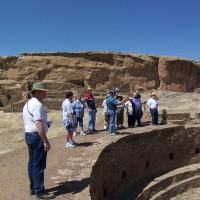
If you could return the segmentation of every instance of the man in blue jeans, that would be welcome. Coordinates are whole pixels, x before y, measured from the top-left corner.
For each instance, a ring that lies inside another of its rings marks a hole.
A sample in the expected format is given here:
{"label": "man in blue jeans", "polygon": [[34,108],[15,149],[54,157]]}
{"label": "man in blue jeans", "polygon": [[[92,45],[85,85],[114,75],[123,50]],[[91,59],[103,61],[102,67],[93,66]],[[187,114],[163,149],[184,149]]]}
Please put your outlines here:
{"label": "man in blue jeans", "polygon": [[149,106],[152,119],[152,125],[158,125],[158,99],[155,93],[153,91],[150,96],[150,98],[147,102],[148,107]]}
{"label": "man in blue jeans", "polygon": [[23,117],[25,132],[25,140],[27,144],[28,148],[29,157],[28,168],[28,172],[30,183],[30,195],[35,195],[36,199],[50,199],[54,198],[54,195],[46,192],[44,185],[44,171],[46,167],[47,152],[52,148],[47,138],[46,134],[48,130],[49,126],[49,122],[47,120],[47,115],[42,104],[42,101],[45,97],[47,90],[45,84],[41,82],[33,83],[32,92],[32,97],[25,105],[23,109]]}
{"label": "man in blue jeans", "polygon": [[112,136],[116,135],[115,121],[116,113],[117,106],[122,104],[127,101],[127,98],[126,98],[122,101],[118,103],[118,101],[114,98],[116,94],[116,91],[114,90],[110,90],[109,94],[111,95],[107,98],[106,103],[107,107],[107,111],[109,115],[110,120],[109,127],[109,134]]}
{"label": "man in blue jeans", "polygon": [[87,132],[88,134],[93,132],[97,132],[96,128],[95,130],[96,117],[97,109],[96,110],[95,99],[93,95],[92,96],[92,91],[91,87],[88,87],[87,90],[88,90],[86,94],[85,95],[84,100],[85,98],[85,105],[87,110],[88,116],[88,123]]}

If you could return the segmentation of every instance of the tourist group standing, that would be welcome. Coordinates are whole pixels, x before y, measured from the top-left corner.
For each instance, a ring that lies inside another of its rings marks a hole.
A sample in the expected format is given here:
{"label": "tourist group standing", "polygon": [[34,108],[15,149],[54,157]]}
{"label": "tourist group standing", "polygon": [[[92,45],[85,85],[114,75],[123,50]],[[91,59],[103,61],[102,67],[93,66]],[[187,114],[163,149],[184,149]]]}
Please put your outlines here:
{"label": "tourist group standing", "polygon": [[[25,132],[25,140],[27,144],[29,156],[28,169],[28,173],[30,184],[30,195],[35,195],[37,199],[50,199],[55,198],[53,194],[46,192],[44,184],[44,171],[46,167],[47,152],[52,148],[46,135],[51,123],[47,119],[47,115],[43,106],[42,102],[45,97],[47,91],[45,84],[41,82],[34,83],[31,91],[32,97],[24,106],[23,111],[23,117]],[[67,91],[65,95],[65,99],[62,103],[62,120],[66,130],[66,148],[74,148],[77,144],[73,137],[77,135],[78,125],[80,129],[80,135],[83,136],[96,132],[95,126],[96,122],[96,115],[97,111],[94,98],[91,87],[88,87],[85,95],[78,93],[75,99],[72,91]],[[140,93],[136,93],[131,97],[122,98],[124,97],[117,95],[117,91],[113,89],[109,91],[109,95],[105,99],[102,104],[104,111],[104,129],[108,130],[110,136],[113,136],[117,134],[117,129],[121,129],[124,128],[124,111],[126,111],[127,117],[127,123],[129,128],[134,128],[136,121],[139,128],[141,125],[141,119],[143,115],[141,97]],[[155,93],[151,93],[149,100],[147,101],[147,105],[149,106],[152,119],[152,125],[158,125],[158,99]],[[84,110],[85,108],[88,118],[87,130],[85,133],[83,127]]]}

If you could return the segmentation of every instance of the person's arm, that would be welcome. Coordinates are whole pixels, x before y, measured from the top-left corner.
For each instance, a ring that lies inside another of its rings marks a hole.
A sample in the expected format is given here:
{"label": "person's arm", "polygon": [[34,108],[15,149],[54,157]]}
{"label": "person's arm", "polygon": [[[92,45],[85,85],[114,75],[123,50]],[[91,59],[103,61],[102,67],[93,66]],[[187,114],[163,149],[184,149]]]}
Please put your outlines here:
{"label": "person's arm", "polygon": [[89,111],[88,100],[89,99],[85,99],[85,106],[88,111]]}
{"label": "person's arm", "polygon": [[51,148],[51,146],[46,136],[43,126],[42,120],[36,120],[35,122],[37,129],[38,133],[44,144],[44,149],[47,153]]}
{"label": "person's arm", "polygon": [[117,106],[118,106],[128,101],[129,99],[127,96],[125,99],[118,103],[117,102]]}
{"label": "person's arm", "polygon": [[73,126],[74,126],[73,113],[69,113],[69,118],[71,119],[72,125]]}
{"label": "person's arm", "polygon": [[151,103],[150,100],[151,102],[150,98],[147,102],[147,106],[150,108]]}

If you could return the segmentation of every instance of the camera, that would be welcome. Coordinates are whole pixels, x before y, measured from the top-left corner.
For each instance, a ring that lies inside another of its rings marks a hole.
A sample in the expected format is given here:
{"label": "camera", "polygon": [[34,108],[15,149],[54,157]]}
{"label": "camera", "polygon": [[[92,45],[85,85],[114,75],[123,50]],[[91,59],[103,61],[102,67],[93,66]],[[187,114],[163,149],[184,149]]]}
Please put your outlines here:
{"label": "camera", "polygon": [[52,123],[52,121],[48,121],[47,124],[47,125],[49,129]]}

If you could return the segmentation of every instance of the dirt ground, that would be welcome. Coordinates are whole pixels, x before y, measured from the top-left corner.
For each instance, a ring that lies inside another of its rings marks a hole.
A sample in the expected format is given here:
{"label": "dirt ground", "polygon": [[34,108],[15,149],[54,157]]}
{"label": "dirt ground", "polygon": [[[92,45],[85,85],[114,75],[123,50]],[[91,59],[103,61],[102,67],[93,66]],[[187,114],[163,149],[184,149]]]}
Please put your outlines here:
{"label": "dirt ground", "polygon": [[[103,130],[103,110],[99,108],[97,118],[97,128],[99,131],[95,134],[84,136],[76,136],[75,139],[79,144],[76,148],[70,149],[65,149],[65,129],[61,121],[61,112],[57,111],[48,111],[49,120],[54,121],[48,133],[48,135],[52,148],[48,154],[47,164],[47,168],[45,172],[45,185],[48,190],[56,195],[56,199],[81,200],[87,200],[91,199],[89,193],[89,179],[92,167],[96,161],[101,150],[107,145],[117,139],[109,136],[107,132]],[[27,148],[24,139],[24,132],[21,113],[6,113],[0,112],[0,163],[0,199],[5,200],[9,200],[13,199],[18,200],[25,200],[34,199],[34,196],[29,196],[29,184],[27,172]],[[200,112],[200,95],[193,93],[185,93],[162,92],[158,92],[160,105],[159,110],[166,108],[168,112],[191,112],[192,114]],[[131,132],[135,133],[139,131],[145,131],[161,127],[144,126],[146,127],[131,129],[125,129],[121,132]],[[148,94],[142,94],[142,100],[145,101],[148,99]],[[87,121],[87,116],[85,116],[85,121]],[[125,127],[126,125],[126,118],[125,120]]]}

